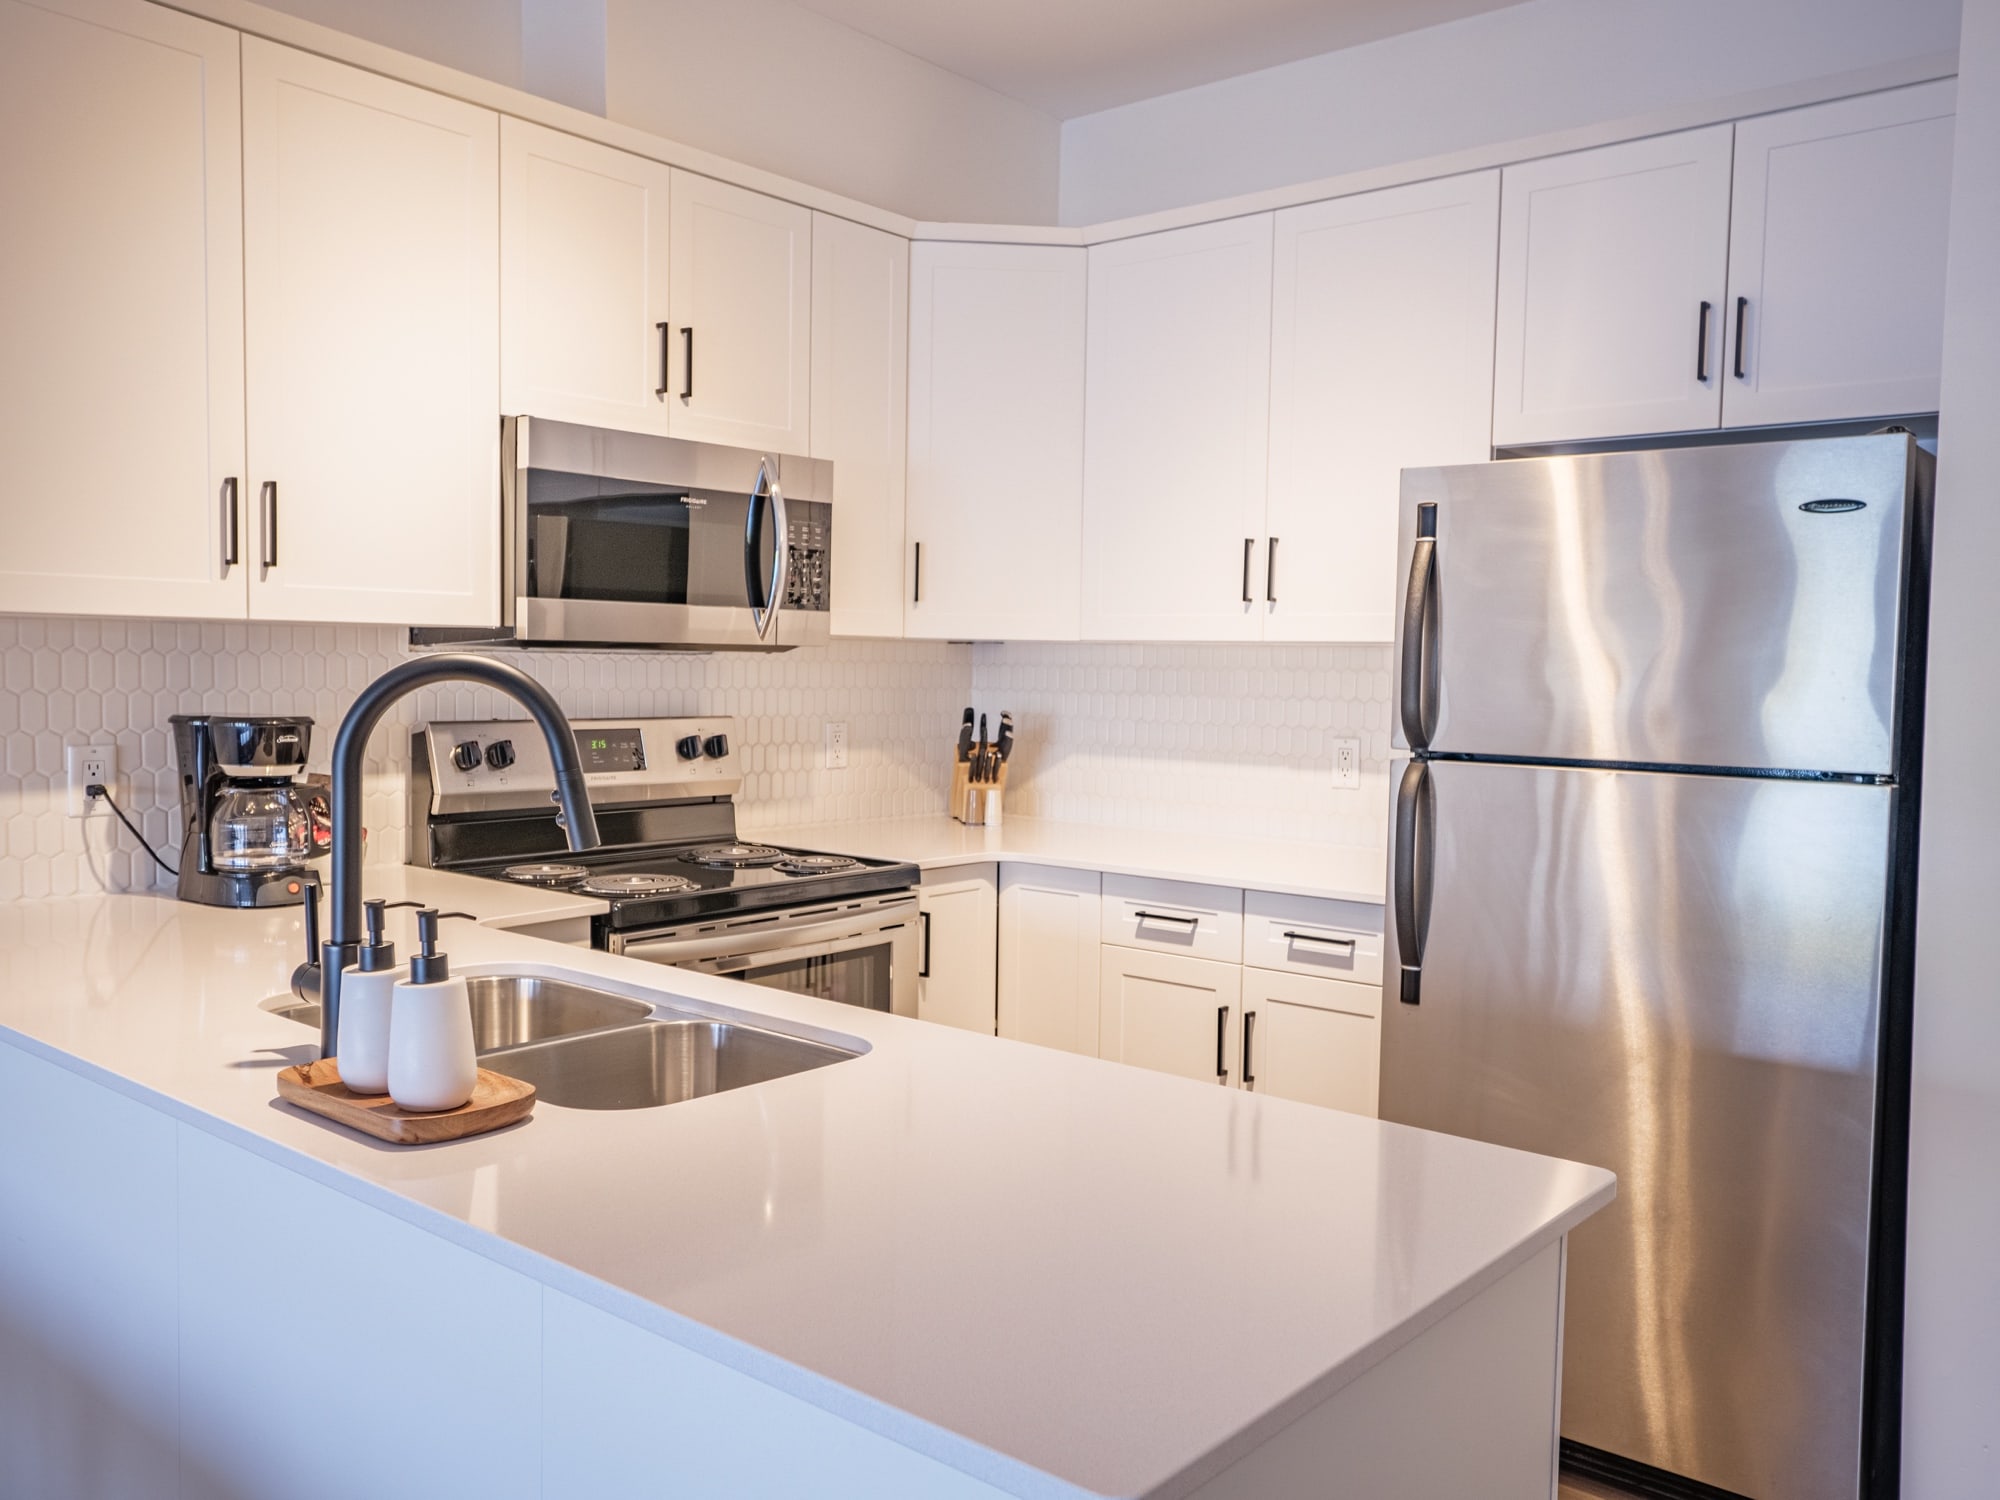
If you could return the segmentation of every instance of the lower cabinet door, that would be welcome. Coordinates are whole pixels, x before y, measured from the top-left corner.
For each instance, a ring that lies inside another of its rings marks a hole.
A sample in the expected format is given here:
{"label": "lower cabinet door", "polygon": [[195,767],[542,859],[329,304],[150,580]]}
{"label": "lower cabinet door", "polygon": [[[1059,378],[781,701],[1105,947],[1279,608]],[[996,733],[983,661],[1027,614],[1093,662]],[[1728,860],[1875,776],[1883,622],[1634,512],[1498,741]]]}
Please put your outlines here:
{"label": "lower cabinet door", "polygon": [[1101,1057],[1224,1085],[1235,1077],[1238,1019],[1244,971],[1236,964],[1106,945],[1101,956],[1099,1053]]}
{"label": "lower cabinet door", "polygon": [[1000,1036],[1096,1056],[1099,1033],[1099,945],[1101,884],[1099,872],[1008,863],[1001,872],[998,1011],[997,1028]]}
{"label": "lower cabinet door", "polygon": [[1242,1086],[1248,1090],[1373,1116],[1377,1114],[1381,991],[1376,985],[1243,968],[1240,1033]]}
{"label": "lower cabinet door", "polygon": [[996,866],[988,864],[941,872],[942,880],[927,876],[919,890],[920,924],[922,929],[918,994],[919,1018],[990,1035],[995,1032],[998,910]]}

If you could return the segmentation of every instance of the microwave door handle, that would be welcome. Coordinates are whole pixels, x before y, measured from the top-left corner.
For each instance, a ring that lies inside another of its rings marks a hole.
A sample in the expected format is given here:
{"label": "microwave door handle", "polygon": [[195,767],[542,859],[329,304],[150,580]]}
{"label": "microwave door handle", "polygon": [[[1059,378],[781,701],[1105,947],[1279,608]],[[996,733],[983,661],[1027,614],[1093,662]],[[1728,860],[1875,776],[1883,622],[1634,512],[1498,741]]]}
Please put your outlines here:
{"label": "microwave door handle", "polygon": [[[746,582],[753,622],[759,641],[766,639],[781,607],[788,578],[788,532],[786,508],[782,490],[774,472],[775,466],[768,456],[761,459],[756,480],[751,493],[745,533],[745,558]],[[759,500],[768,498],[774,532],[772,562],[768,579],[759,578],[758,537],[757,523]]]}

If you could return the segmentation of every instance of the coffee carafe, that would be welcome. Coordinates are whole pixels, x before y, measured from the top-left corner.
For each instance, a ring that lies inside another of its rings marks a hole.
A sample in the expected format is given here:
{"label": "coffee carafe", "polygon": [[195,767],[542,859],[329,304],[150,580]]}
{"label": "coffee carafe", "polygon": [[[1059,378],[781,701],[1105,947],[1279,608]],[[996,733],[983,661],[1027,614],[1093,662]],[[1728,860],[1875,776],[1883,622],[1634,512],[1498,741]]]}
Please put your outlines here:
{"label": "coffee carafe", "polygon": [[292,716],[173,715],[173,725],[182,796],[182,837],[177,890],[181,899],[219,906],[250,907],[298,904],[316,877],[305,866],[320,848],[315,804],[324,798],[303,781],[310,744],[311,718]]}

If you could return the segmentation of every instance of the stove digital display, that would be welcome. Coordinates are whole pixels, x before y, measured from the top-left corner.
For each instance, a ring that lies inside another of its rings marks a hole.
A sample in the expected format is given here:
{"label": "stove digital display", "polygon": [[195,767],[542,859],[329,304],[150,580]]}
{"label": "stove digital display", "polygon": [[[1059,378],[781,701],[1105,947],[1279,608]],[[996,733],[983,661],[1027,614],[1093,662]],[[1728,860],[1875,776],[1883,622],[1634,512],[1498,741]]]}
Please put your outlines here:
{"label": "stove digital display", "polygon": [[575,734],[579,755],[585,771],[590,773],[643,771],[646,767],[642,732],[638,727],[578,730]]}

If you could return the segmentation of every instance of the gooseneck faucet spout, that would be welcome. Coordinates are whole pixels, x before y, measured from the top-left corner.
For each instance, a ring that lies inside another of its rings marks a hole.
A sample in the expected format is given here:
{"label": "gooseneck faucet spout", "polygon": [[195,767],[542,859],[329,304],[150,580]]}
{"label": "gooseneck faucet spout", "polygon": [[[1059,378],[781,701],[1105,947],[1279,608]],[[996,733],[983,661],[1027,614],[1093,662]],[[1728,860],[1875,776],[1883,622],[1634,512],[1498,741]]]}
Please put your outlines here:
{"label": "gooseneck faucet spout", "polygon": [[389,670],[363,690],[340,725],[333,753],[331,805],[332,842],[329,878],[330,936],[321,951],[321,1057],[336,1053],[341,970],[354,961],[362,938],[362,806],[364,753],[371,733],[391,704],[416,688],[443,681],[468,681],[495,689],[527,708],[547,741],[556,777],[555,797],[572,851],[596,848],[600,840],[573,732],[562,710],[548,690],[515,666],[485,657],[453,653],[417,658]]}

